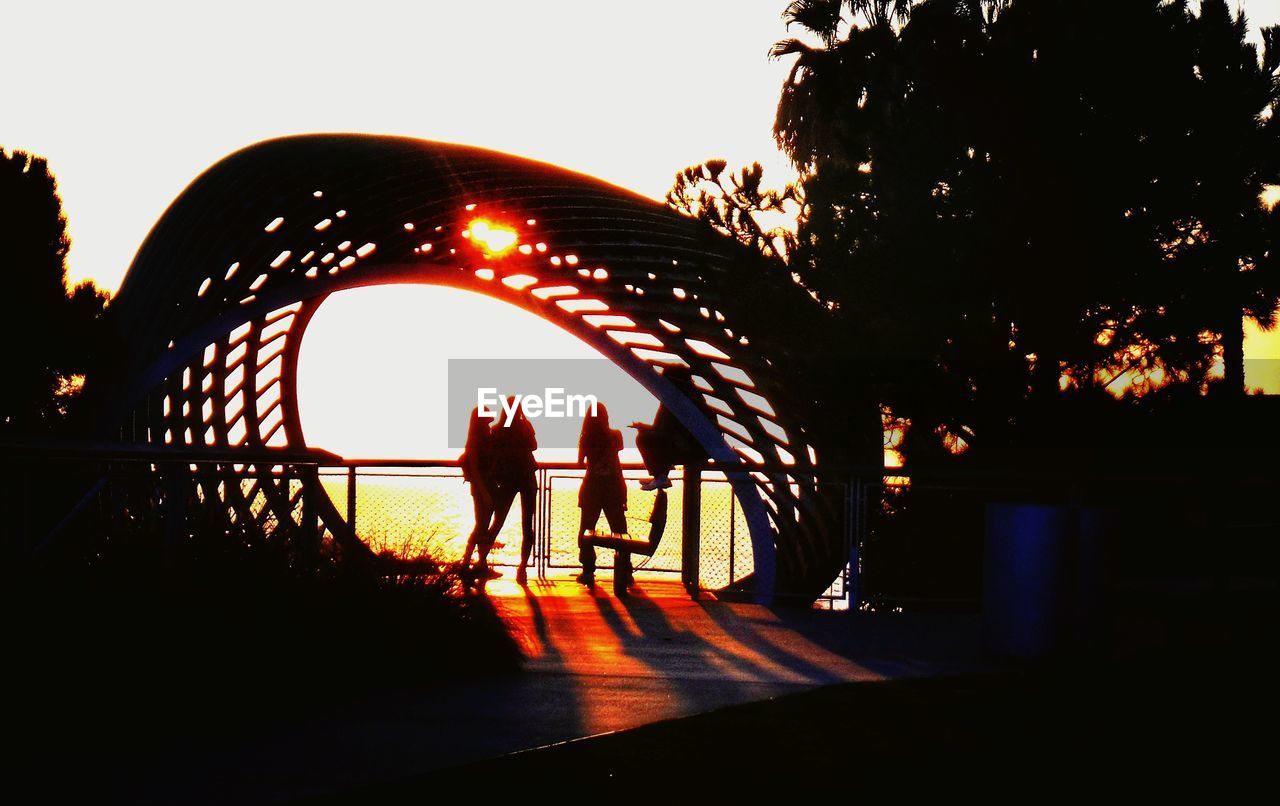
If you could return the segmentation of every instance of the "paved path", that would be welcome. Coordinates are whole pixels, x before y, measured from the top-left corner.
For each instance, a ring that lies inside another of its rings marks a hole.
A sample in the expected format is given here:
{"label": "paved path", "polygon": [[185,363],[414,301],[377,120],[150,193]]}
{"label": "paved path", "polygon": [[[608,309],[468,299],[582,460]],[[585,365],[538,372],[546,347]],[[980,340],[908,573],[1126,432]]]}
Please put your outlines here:
{"label": "paved path", "polygon": [[505,579],[491,583],[489,591],[529,656],[525,674],[495,681],[452,684],[348,706],[233,749],[212,747],[161,760],[143,782],[119,782],[128,794],[163,800],[181,791],[185,802],[269,802],[381,782],[526,749],[683,716],[835,682],[930,676],[978,669],[976,619],[952,617],[871,616],[854,613],[794,610],[775,611],[755,605],[690,600],[672,581],[642,581],[640,594],[620,601],[603,584],[593,594],[569,580],[535,582],[525,591]]}

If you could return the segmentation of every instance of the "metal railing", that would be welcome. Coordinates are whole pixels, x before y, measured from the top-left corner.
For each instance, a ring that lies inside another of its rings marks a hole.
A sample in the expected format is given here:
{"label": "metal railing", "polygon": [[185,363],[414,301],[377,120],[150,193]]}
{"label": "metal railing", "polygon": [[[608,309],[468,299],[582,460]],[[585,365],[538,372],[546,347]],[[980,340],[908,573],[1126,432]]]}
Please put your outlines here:
{"label": "metal railing", "polygon": [[[160,546],[210,530],[209,513],[221,507],[223,518],[214,531],[247,542],[272,534],[325,537],[324,523],[344,518],[364,545],[408,557],[427,555],[441,561],[459,560],[474,520],[469,495],[456,462],[407,460],[348,461],[324,452],[216,452],[144,448],[138,446],[0,446],[0,505],[6,513],[9,547],[36,554],[85,540],[139,539]],[[1217,576],[1248,574],[1274,579],[1280,511],[1272,506],[1277,480],[1233,475],[1228,486],[1198,478],[1041,476],[964,472],[922,474],[873,469],[824,470],[817,486],[829,489],[828,502],[842,502],[842,514],[832,521],[849,562],[819,601],[831,607],[975,608],[980,598],[985,509],[993,502],[1053,499],[1107,508],[1118,522],[1113,532],[1117,569],[1153,574],[1153,560],[1175,572],[1212,568]],[[697,533],[684,535],[682,473],[673,473],[665,537],[653,558],[636,558],[639,573],[679,578],[691,591],[723,589],[741,581],[755,570],[752,543],[741,505],[724,475],[705,470],[699,475]],[[577,567],[578,492],[583,470],[562,462],[539,467],[533,567],[540,576],[554,575]],[[642,467],[626,465],[629,531],[646,536],[655,494],[639,490]],[[498,536],[503,545],[491,558],[502,566],[518,562],[521,538],[518,502]],[[613,554],[601,549],[598,565],[609,568]]]}
{"label": "metal railing", "polygon": [[[235,518],[245,530],[306,529],[317,517],[314,505],[309,513],[300,494],[310,476],[357,538],[376,553],[387,552],[408,559],[425,556],[444,563],[460,560],[474,522],[470,496],[457,462],[404,459],[348,460],[321,452],[288,453],[276,451],[227,453],[114,446],[28,453],[23,462],[48,466],[70,482],[64,494],[45,506],[64,513],[32,529],[29,544],[38,550],[58,540],[68,527],[89,517],[107,531],[158,531],[170,536],[198,529],[191,511],[206,500],[238,498],[242,511]],[[634,557],[637,574],[678,577],[690,591],[726,589],[752,575],[755,561],[750,532],[740,503],[725,474],[708,469],[698,474],[697,535],[684,535],[684,473],[671,474],[666,531],[653,557]],[[895,534],[894,518],[902,515],[886,505],[906,483],[903,478],[831,473],[811,482],[843,503],[835,526],[843,555],[852,559],[818,600],[829,607],[855,607],[873,597],[905,594],[893,587],[902,575],[880,569],[880,544],[910,545],[912,538]],[[537,469],[537,506],[532,566],[542,578],[577,568],[580,511],[576,501],[584,470],[571,463],[545,463]],[[623,466],[628,492],[627,520],[631,534],[647,536],[656,493],[640,491],[639,482],[648,475],[641,464]],[[490,557],[494,565],[512,567],[518,564],[522,535],[518,500],[498,535],[499,546]],[[9,511],[26,513],[28,502],[39,500],[10,483],[7,492],[16,497]],[[610,569],[614,553],[601,549],[597,567]],[[172,485],[176,469],[191,491],[182,493]],[[21,476],[28,487],[38,473]],[[929,598],[929,592],[907,590],[920,598]]]}
{"label": "metal railing", "polygon": [[[351,460],[319,468],[321,485],[360,539],[376,552],[389,552],[404,557],[429,556],[448,563],[461,560],[474,520],[470,496],[456,462],[408,460]],[[746,520],[728,481],[722,474],[703,472],[698,479],[701,490],[698,523],[696,577],[690,579],[684,561],[690,538],[682,533],[684,473],[672,472],[668,493],[667,527],[653,557],[633,557],[637,574],[678,575],[688,584],[707,591],[723,588],[746,579],[755,568]],[[549,463],[538,467],[532,567],[541,578],[579,567],[577,538],[581,515],[576,501],[584,471],[575,464]],[[641,464],[623,464],[628,495],[627,520],[630,535],[647,537],[656,493],[640,490],[640,482],[648,476]],[[498,534],[498,546],[490,556],[491,563],[505,568],[518,565],[522,538],[518,499]],[[597,568],[611,569],[613,552],[601,549]]]}
{"label": "metal railing", "polygon": [[[460,560],[474,520],[470,496],[456,461],[392,460],[347,460],[320,451],[216,451],[121,445],[3,447],[3,504],[10,514],[11,541],[35,553],[96,542],[157,547],[221,533],[243,543],[293,541],[304,547],[316,533],[322,542],[334,540],[326,527],[338,517],[367,548],[408,558],[429,557],[441,563]],[[684,473],[671,474],[666,529],[653,557],[634,556],[637,574],[676,577],[692,592],[723,589],[744,581],[756,568],[747,520],[728,478],[712,469],[697,473],[696,518],[685,518]],[[584,470],[570,463],[546,463],[539,467],[532,570],[545,578],[578,567],[579,490]],[[648,475],[640,464],[623,466],[628,493],[628,532],[646,538],[656,493],[640,490],[640,481]],[[518,499],[498,535],[501,545],[490,558],[499,567],[517,564],[522,540]],[[829,605],[846,602],[855,587],[847,567],[821,599]],[[856,518],[847,517],[837,525],[846,557],[858,540]],[[834,479],[851,511],[857,484],[842,477]],[[609,570],[615,554],[602,548],[597,567]],[[696,523],[696,534],[688,534],[689,523]]]}

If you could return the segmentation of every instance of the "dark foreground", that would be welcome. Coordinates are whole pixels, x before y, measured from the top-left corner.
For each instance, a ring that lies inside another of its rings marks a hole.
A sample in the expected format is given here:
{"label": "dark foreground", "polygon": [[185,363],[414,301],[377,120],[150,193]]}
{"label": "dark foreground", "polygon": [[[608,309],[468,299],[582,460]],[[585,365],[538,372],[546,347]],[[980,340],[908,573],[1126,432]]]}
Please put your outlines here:
{"label": "dark foreground", "polygon": [[[848,795],[874,788],[972,788],[1036,798],[1070,789],[1095,797],[1124,789],[1233,794],[1257,782],[1274,755],[1277,714],[1272,656],[1277,610],[1274,586],[1189,586],[1157,596],[1149,586],[1115,599],[1115,618],[1095,646],[1051,663],[1014,664],[983,656],[977,615],[818,612],[689,599],[672,583],[648,581],[628,600],[563,581],[542,580],[522,589],[505,579],[491,585],[485,612],[499,617],[524,656],[523,672],[500,673],[502,664],[446,668],[449,655],[481,661],[487,633],[449,634],[446,620],[424,621],[431,598],[396,589],[391,609],[303,610],[284,625],[253,609],[225,641],[147,643],[155,628],[122,632],[119,614],[53,633],[26,658],[26,683],[10,689],[9,735],[18,747],[8,785],[40,802],[275,803],[318,797],[331,804],[416,802],[509,789],[552,796],[665,798],[670,794],[832,791]],[[170,601],[138,612],[168,614],[159,635],[182,636],[217,637],[208,628],[191,631],[190,612]],[[401,638],[435,656],[397,651]],[[37,677],[34,666],[62,673]],[[198,658],[180,650],[205,647]]]}
{"label": "dark foreground", "polygon": [[1280,707],[1274,653],[1278,609],[1274,587],[1228,592],[1206,587],[1157,597],[1147,590],[1118,605],[1105,642],[1066,658],[1032,663],[997,662],[981,669],[848,682],[775,694],[770,698],[480,761],[375,787],[344,790],[323,803],[418,803],[425,792],[474,792],[476,786],[589,796],[658,799],[665,792],[754,795],[764,792],[853,794],[888,789],[896,795],[916,790],[973,791],[1036,801],[1065,793],[1109,798],[1120,792],[1240,799],[1267,783],[1275,764]]}
{"label": "dark foreground", "polygon": [[1277,711],[1274,668],[1257,656],[1240,662],[1151,660],[1104,668],[1057,667],[960,678],[904,680],[836,685],[514,755],[325,799],[325,803],[420,803],[424,794],[500,787],[555,794],[657,798],[674,786],[682,793],[768,791],[854,793],[871,788],[897,791],[974,789],[1038,799],[1068,791],[1102,797],[1125,791],[1244,795],[1265,781],[1275,762]]}

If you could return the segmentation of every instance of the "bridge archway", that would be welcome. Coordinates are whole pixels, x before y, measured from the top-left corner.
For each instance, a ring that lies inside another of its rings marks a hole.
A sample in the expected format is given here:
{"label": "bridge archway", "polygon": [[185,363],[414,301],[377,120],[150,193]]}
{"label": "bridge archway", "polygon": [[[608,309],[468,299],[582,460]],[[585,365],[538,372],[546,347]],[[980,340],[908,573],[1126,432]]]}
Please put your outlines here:
{"label": "bridge archway", "polygon": [[[769,322],[742,315],[742,296],[766,294],[780,306],[806,304],[805,296],[752,252],[645,198],[561,168],[472,148],[392,137],[315,134],[267,141],[218,162],[183,192],[149,234],[111,307],[128,358],[113,381],[107,429],[123,441],[232,452],[306,449],[297,408],[296,372],[300,337],[322,300],[344,289],[394,283],[436,284],[474,291],[528,310],[592,345],[653,393],[696,437],[733,486],[750,530],[757,594],[765,599],[778,590],[817,596],[848,559],[830,502],[814,489],[818,447],[810,436],[807,405],[786,387],[780,367],[794,346],[775,343]],[[262,505],[277,525],[296,521],[306,486],[264,493]],[[198,497],[243,518],[255,507],[225,485]],[[351,540],[338,513],[319,504],[321,526],[334,541]],[[688,381],[674,382],[663,374],[667,366],[688,367]],[[477,237],[485,224],[502,233],[510,244]]]}

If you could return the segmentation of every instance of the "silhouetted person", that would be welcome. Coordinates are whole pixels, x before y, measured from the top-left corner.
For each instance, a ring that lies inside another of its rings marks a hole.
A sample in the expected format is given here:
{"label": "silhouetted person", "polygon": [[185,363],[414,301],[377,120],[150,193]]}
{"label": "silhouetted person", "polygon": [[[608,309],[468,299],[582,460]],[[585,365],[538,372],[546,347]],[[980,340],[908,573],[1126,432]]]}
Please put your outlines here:
{"label": "silhouetted person", "polygon": [[491,547],[504,523],[516,496],[520,497],[522,528],[521,559],[516,580],[522,585],[527,582],[527,568],[534,544],[533,520],[536,506],[537,482],[536,475],[537,463],[533,453],[537,446],[536,435],[522,408],[517,408],[509,423],[505,418],[492,428],[493,479],[495,484],[494,517],[486,542]]}
{"label": "silhouetted person", "polygon": [[[584,568],[578,580],[589,586],[593,586],[596,556],[595,547],[582,541],[582,537],[593,531],[602,511],[607,519],[611,532],[621,535],[627,532],[626,518],[627,494],[619,458],[623,444],[621,432],[610,428],[607,407],[597,403],[584,419],[579,441],[578,460],[587,469],[579,492],[579,504],[582,516],[579,531],[580,560]],[[615,567],[615,590],[621,594],[632,581],[631,552],[617,551]]]}
{"label": "silhouetted person", "polygon": [[[703,462],[708,458],[705,450],[671,412],[664,406],[660,406],[652,424],[633,422],[631,427],[637,429],[636,444],[650,477],[640,485],[642,489],[647,491],[672,487],[669,475],[674,466]],[[688,377],[688,371],[672,368],[665,373],[667,378]]]}
{"label": "silhouetted person", "polygon": [[492,546],[488,539],[488,534],[492,527],[495,495],[493,449],[490,419],[482,415],[480,408],[476,407],[471,413],[464,450],[459,460],[464,480],[469,484],[473,504],[475,523],[468,539],[462,565],[466,570],[470,565],[473,552],[480,546],[479,562],[476,569],[481,575],[488,575],[487,556]]}

